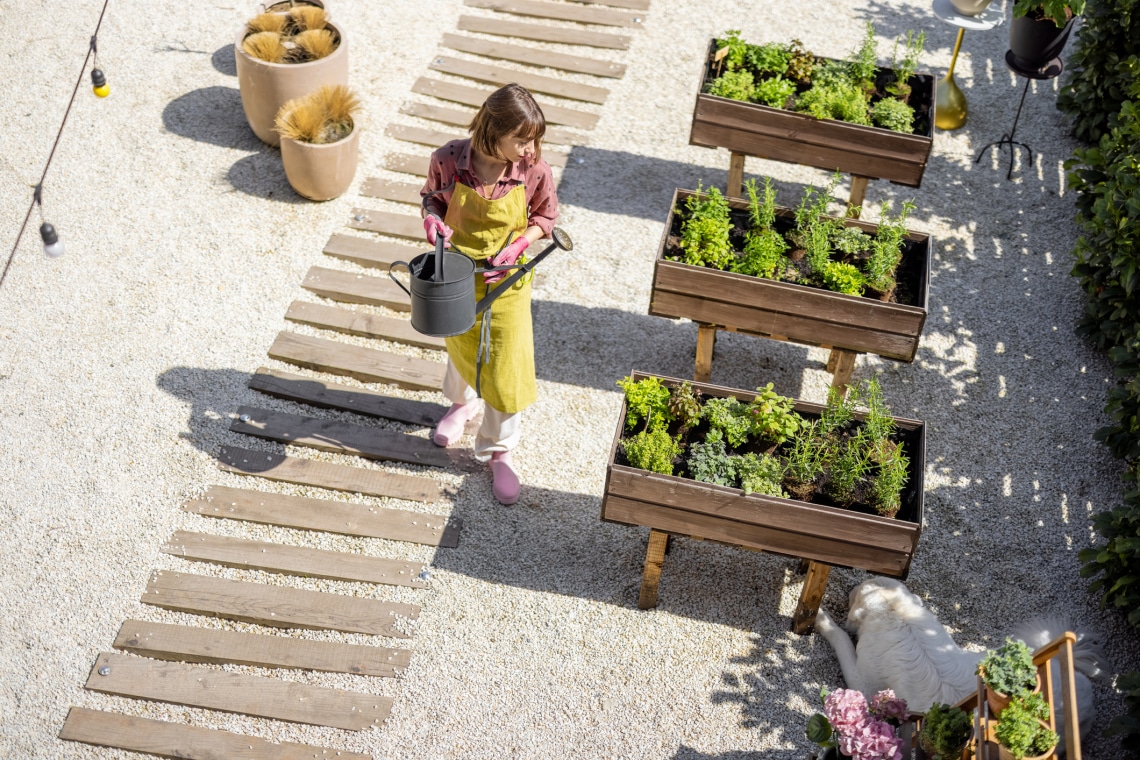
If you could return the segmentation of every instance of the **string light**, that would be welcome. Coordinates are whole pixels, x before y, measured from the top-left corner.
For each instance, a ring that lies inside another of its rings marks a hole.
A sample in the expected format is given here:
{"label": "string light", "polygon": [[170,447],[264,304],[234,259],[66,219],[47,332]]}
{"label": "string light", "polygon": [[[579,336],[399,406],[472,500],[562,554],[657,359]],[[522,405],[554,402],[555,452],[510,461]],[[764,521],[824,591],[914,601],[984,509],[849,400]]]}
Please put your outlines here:
{"label": "string light", "polygon": [[[104,0],[95,31],[91,37],[90,44],[58,132],[38,183],[34,187],[33,197],[0,277],[0,288],[3,285],[34,209],[39,208],[41,220],[40,233],[44,246],[44,253],[51,258],[63,256],[64,247],[53,225],[43,219],[42,202],[42,188],[67,122],[70,112],[87,69],[88,64],[97,55],[97,37],[110,0]],[[96,65],[91,72],[92,88],[96,96],[103,98],[110,94],[104,73]]]}

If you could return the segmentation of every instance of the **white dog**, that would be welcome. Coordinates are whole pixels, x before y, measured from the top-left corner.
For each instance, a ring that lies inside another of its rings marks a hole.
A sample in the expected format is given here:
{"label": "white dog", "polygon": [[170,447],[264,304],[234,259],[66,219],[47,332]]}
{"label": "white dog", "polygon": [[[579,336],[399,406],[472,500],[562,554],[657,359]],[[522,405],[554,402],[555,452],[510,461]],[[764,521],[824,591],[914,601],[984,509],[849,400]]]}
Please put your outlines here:
{"label": "white dog", "polygon": [[[922,601],[897,580],[877,576],[852,589],[846,627],[858,640],[858,645],[821,609],[817,615],[816,630],[824,636],[836,652],[848,688],[856,689],[870,696],[883,689],[892,689],[914,712],[925,712],[935,702],[953,705],[977,690],[975,669],[984,654],[961,650],[935,617],[923,605]],[[1090,678],[1101,674],[1103,660],[1095,641],[1081,633],[1073,650],[1081,736],[1086,737],[1095,716]],[[1067,629],[1057,621],[1035,621],[1014,631],[1013,635],[1034,650],[1050,642]],[[1061,684],[1058,661],[1053,660],[1054,705],[1061,705]],[[1064,735],[1063,717],[1059,708],[1056,712],[1058,734]]]}

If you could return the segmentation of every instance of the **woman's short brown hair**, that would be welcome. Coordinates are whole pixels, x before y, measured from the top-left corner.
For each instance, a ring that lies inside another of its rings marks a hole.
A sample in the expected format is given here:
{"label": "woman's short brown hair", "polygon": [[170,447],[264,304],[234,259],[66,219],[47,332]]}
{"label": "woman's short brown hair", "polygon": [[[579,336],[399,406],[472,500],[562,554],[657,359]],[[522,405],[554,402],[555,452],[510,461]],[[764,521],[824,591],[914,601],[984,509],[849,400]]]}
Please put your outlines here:
{"label": "woman's short brown hair", "polygon": [[541,158],[541,141],[545,133],[546,123],[541,109],[527,89],[511,82],[489,95],[467,128],[472,136],[472,146],[483,154],[502,160],[507,160],[498,149],[498,142],[504,137],[515,135],[535,141],[536,160]]}

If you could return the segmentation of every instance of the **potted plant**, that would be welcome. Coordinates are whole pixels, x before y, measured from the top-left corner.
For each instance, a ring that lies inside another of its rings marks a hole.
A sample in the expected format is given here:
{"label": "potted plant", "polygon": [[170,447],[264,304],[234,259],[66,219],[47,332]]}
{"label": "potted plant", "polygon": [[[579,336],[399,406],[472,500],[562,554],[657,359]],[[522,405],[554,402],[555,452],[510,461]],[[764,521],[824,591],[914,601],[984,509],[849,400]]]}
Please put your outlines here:
{"label": "potted plant", "polygon": [[862,760],[896,760],[901,757],[906,744],[898,729],[909,719],[906,701],[896,698],[892,690],[879,691],[868,703],[863,693],[853,689],[839,689],[831,693],[821,692],[823,712],[814,714],[807,723],[807,737],[824,749],[819,759],[842,757],[858,758]]}
{"label": "potted plant", "polygon": [[1013,12],[1013,18],[1010,28],[1010,51],[1017,66],[1024,69],[1040,69],[1059,56],[1065,45],[1076,18],[1084,12],[1085,0],[1015,0]]}
{"label": "potted plant", "polygon": [[1000,721],[994,729],[994,735],[998,742],[1000,760],[1043,760],[1051,755],[1059,740],[1058,734],[1051,730],[1045,721],[1049,716],[1049,707],[1040,693],[1034,693],[1012,700],[1003,712]]}
{"label": "potted plant", "polygon": [[281,155],[287,179],[297,193],[309,199],[321,201],[337,197],[347,190],[355,175],[358,156],[359,130],[356,126],[355,116],[360,106],[358,98],[348,87],[341,85],[326,85],[308,95],[286,102],[276,116],[275,129],[281,137]]}
{"label": "potted plant", "polygon": [[955,11],[964,16],[976,16],[980,14],[991,4],[992,0],[949,0]]}
{"label": "potted plant", "polygon": [[934,106],[934,77],[915,73],[924,37],[908,34],[902,55],[896,58],[891,68],[878,66],[873,26],[868,25],[866,39],[848,62],[819,57],[803,49],[800,43],[755,45],[743,41],[736,30],[711,41],[695,105],[690,138],[690,144],[727,148],[737,153],[779,160],[919,186],[933,142]]}
{"label": "potted plant", "polygon": [[235,58],[243,109],[252,130],[263,142],[275,146],[279,144],[278,134],[274,130],[275,115],[284,103],[309,93],[326,84],[348,84],[348,45],[343,33],[329,21],[323,8],[305,5],[292,8],[286,13],[266,12],[251,19],[242,29],[235,41]]}
{"label": "potted plant", "polygon": [[826,215],[831,187],[821,192],[809,187],[794,210],[778,206],[771,183],[767,178],[762,186],[746,184],[749,200],[724,198],[715,187],[703,192],[677,189],[667,218],[655,265],[649,313],[658,316],[689,319],[734,330],[858,352],[866,352],[906,362],[913,361],[926,318],[932,239],[927,235],[905,229],[906,218],[913,205],[906,202],[896,214],[888,207],[880,224]]}
{"label": "potted plant", "polygon": [[998,719],[1012,699],[1025,697],[1039,688],[1038,669],[1034,666],[1032,652],[1025,643],[1008,637],[1004,644],[996,649],[988,652],[978,665],[978,671],[986,687],[986,694],[991,716]]}
{"label": "potted plant", "polygon": [[921,530],[925,439],[924,423],[890,416],[876,382],[854,387],[846,399],[833,391],[826,406],[778,396],[770,385],[750,392],[634,372],[620,383],[626,396],[611,452],[602,505],[601,519],[794,556],[840,566],[857,567],[894,577],[906,577]]}
{"label": "potted plant", "polygon": [[923,749],[931,760],[959,760],[972,735],[973,729],[971,716],[959,708],[940,703],[934,703],[922,719],[919,737],[919,741]]}

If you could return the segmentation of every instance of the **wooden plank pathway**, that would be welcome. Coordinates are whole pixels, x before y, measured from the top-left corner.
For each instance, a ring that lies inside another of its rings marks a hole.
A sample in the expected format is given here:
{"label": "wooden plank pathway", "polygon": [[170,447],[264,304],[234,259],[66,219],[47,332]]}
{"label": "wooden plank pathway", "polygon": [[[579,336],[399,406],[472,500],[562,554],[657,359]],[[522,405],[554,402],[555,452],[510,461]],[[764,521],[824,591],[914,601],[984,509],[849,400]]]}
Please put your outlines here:
{"label": "wooden plank pathway", "polygon": [[414,390],[441,390],[445,368],[444,364],[342,343],[336,341],[284,331],[278,334],[268,353],[271,358],[303,367],[336,375],[350,376],[363,382],[389,384]]}
{"label": "wooden plank pathway", "polygon": [[[442,100],[460,103],[478,108],[494,90],[490,88],[474,87],[421,77],[413,85],[412,91],[419,94],[434,96]],[[594,128],[599,117],[595,114],[554,105],[536,98],[548,123],[581,128]]]}
{"label": "wooden plank pathway", "polygon": [[341,333],[393,342],[441,351],[446,350],[445,339],[422,334],[414,329],[409,320],[358,312],[322,304],[293,301],[284,318],[296,323]]}
{"label": "wooden plank pathway", "polygon": [[443,56],[437,56],[428,67],[432,70],[451,75],[494,85],[498,87],[514,82],[533,92],[548,94],[567,99],[599,104],[604,104],[609,94],[607,89],[551,77],[523,72],[513,69]]}
{"label": "wooden plank pathway", "polygon": [[444,405],[386,396],[363,388],[355,388],[312,377],[308,377],[260,367],[247,383],[250,388],[273,397],[301,402],[313,407],[337,409],[374,417],[384,418],[419,426],[434,427],[449,408]]}
{"label": "wooden plank pathway", "polygon": [[406,292],[388,277],[379,277],[316,266],[312,266],[308,271],[302,284],[303,288],[317,295],[342,302],[381,306],[405,312],[410,311],[410,299]]}
{"label": "wooden plank pathway", "polygon": [[[413,102],[401,107],[401,113],[407,115],[461,127],[465,130],[471,122],[476,112],[472,109],[461,109],[425,103]],[[589,143],[586,135],[552,125],[548,122],[544,140],[544,144],[548,142],[560,145],[583,145]]]}
{"label": "wooden plank pathway", "polygon": [[324,255],[353,262],[364,267],[382,268],[386,271],[393,262],[401,260],[407,262],[426,249],[426,243],[416,246],[384,241],[378,241],[356,236],[337,234],[333,234],[323,249]]}
{"label": "wooden plank pathway", "polygon": [[466,36],[445,33],[442,38],[441,45],[456,51],[499,59],[532,66],[557,69],[573,73],[579,73],[611,78],[621,78],[624,74],[627,67],[623,64],[583,56],[569,55],[533,47],[488,40]]}
{"label": "wooden plank pathway", "polygon": [[181,507],[185,511],[208,517],[223,518],[308,530],[409,542],[451,548],[458,546],[461,524],[459,520],[439,515],[370,506],[362,504],[271,493],[214,485],[202,496],[188,501]]}
{"label": "wooden plank pathway", "polygon": [[628,50],[633,39],[629,36],[571,28],[533,24],[526,24],[517,22],[505,23],[500,19],[478,16],[461,15],[458,20],[457,29],[490,35],[505,36],[541,42],[567,44],[609,49]]}
{"label": "wooden plank pathway", "polygon": [[357,731],[381,724],[388,718],[392,704],[391,698],[280,680],[276,678],[231,673],[201,666],[159,661],[122,654],[102,653],[98,657],[85,685],[88,690],[128,697],[243,714],[297,723],[326,726]]}
{"label": "wooden plank pathway", "polygon": [[176,611],[220,617],[279,628],[303,628],[362,633],[407,639],[411,635],[399,630],[396,624],[399,619],[416,620],[420,609],[417,605],[381,601],[337,594],[168,571],[156,571],[152,575],[141,601],[146,604]]}
{"label": "wooden plank pathway", "polygon": [[378,677],[395,677],[408,666],[411,654],[409,650],[322,641],[132,620],[123,623],[112,646],[116,649],[158,660],[204,663],[232,663],[275,669],[293,669],[356,674]]}
{"label": "wooden plank pathway", "polygon": [[552,3],[533,0],[464,0],[464,4],[469,7],[485,9],[518,15],[551,20],[561,20],[587,24],[621,27],[639,27],[644,21],[644,14],[590,7],[583,8],[561,3]]}

